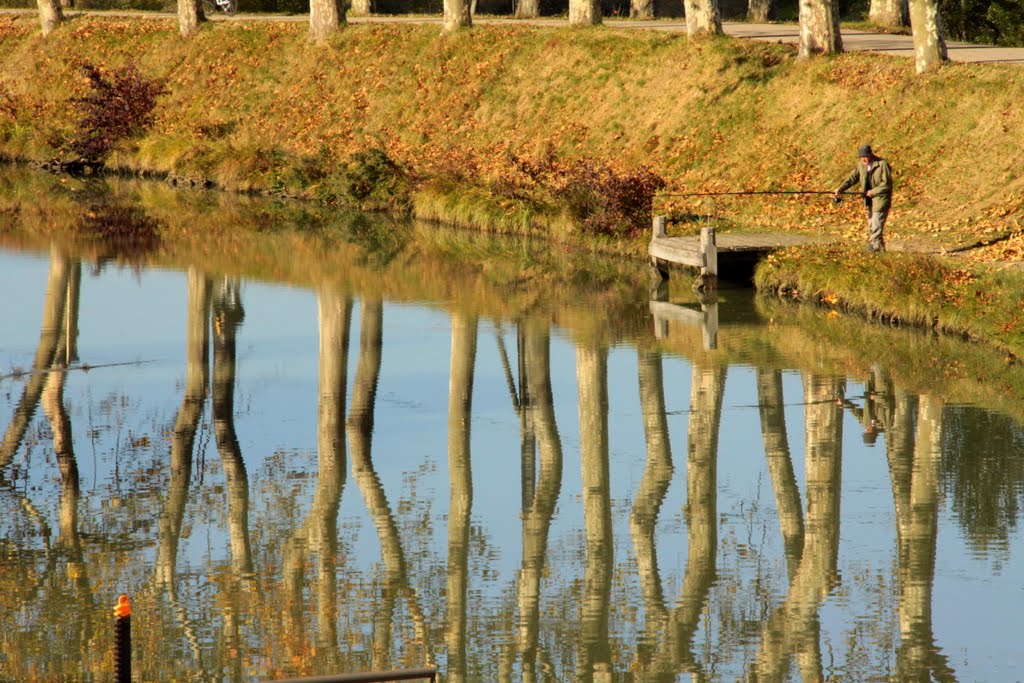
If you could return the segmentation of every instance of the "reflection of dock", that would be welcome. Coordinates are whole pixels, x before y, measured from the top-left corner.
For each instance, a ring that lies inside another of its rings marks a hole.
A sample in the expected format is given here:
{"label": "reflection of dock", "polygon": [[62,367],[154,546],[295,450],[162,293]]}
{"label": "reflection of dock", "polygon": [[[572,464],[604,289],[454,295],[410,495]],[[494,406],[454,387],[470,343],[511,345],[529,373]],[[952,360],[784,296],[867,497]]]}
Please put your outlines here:
{"label": "reflection of dock", "polygon": [[663,278],[669,277],[664,265],[675,264],[699,268],[702,281],[717,278],[721,269],[726,270],[731,261],[747,263],[766,253],[782,248],[802,245],[817,241],[815,237],[803,235],[772,233],[742,234],[733,233],[718,235],[713,227],[704,227],[699,235],[669,237],[666,232],[666,217],[657,215],[653,220],[653,233],[649,248],[649,253],[652,263]]}
{"label": "reflection of dock", "polygon": [[701,330],[704,350],[711,350],[717,348],[718,321],[718,303],[713,299],[707,303],[701,303],[699,309],[663,301],[651,300],[649,304],[654,323],[655,336],[659,339],[669,338],[669,321],[681,322],[686,325],[697,327]]}

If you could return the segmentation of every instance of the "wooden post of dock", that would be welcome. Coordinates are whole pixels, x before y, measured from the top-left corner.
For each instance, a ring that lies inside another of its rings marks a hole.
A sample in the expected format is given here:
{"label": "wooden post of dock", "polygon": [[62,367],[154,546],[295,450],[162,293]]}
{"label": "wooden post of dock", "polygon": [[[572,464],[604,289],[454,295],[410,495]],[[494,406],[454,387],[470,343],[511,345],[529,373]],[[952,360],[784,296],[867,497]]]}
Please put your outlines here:
{"label": "wooden post of dock", "polygon": [[718,268],[718,254],[715,231],[715,228],[711,226],[706,226],[702,228],[700,238],[701,269],[700,276],[700,289],[705,289],[714,288],[717,282]]}
{"label": "wooden post of dock", "polygon": [[663,215],[653,216],[653,234],[654,238],[663,238],[667,236],[666,227],[666,217]]}
{"label": "wooden post of dock", "polygon": [[[656,239],[667,237],[666,225],[667,221],[664,215],[653,216],[652,225],[652,245]],[[669,275],[667,269],[660,266],[657,258],[652,255],[650,259],[650,263],[654,273],[657,275],[659,281],[664,281],[668,279]]]}

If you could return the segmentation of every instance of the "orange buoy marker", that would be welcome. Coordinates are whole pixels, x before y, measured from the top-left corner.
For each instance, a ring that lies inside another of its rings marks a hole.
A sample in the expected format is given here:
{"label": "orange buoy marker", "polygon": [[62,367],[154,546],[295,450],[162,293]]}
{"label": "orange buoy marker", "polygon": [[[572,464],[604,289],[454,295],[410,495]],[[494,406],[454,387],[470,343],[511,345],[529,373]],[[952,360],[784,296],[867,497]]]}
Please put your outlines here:
{"label": "orange buoy marker", "polygon": [[131,631],[130,624],[131,610],[130,599],[126,594],[118,597],[118,603],[114,608],[115,621],[114,644],[114,671],[116,683],[131,683]]}

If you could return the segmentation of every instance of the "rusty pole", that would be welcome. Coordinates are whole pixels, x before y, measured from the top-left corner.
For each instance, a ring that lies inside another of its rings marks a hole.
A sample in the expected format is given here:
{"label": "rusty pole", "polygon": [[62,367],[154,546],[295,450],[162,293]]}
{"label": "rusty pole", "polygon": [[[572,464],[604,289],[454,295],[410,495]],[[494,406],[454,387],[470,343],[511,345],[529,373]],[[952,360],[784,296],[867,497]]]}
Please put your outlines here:
{"label": "rusty pole", "polygon": [[118,603],[114,608],[115,621],[114,642],[114,671],[116,683],[131,683],[131,610],[130,599],[126,594],[118,597]]}

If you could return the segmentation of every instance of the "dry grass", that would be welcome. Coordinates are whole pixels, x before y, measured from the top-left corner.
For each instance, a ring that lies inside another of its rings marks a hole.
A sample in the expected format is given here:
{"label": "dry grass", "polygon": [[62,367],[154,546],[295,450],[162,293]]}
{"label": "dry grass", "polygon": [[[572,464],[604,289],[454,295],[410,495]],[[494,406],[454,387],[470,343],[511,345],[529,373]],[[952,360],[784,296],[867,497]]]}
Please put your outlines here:
{"label": "dry grass", "polygon": [[[668,181],[670,190],[829,189],[853,167],[856,146],[870,141],[894,166],[898,191],[889,229],[892,238],[926,238],[952,248],[1009,234],[1024,215],[1024,112],[1024,81],[1012,65],[955,65],[918,77],[907,59],[859,53],[799,62],[791,47],[723,39],[691,41],[680,35],[604,28],[591,31],[517,26],[484,26],[442,37],[434,25],[352,25],[326,48],[310,46],[301,23],[235,22],[207,26],[190,42],[178,38],[173,21],[81,17],[44,41],[38,38],[32,17],[1,17],[0,24],[0,84],[16,106],[13,114],[0,111],[0,155],[39,160],[56,155],[74,127],[66,101],[83,87],[75,67],[87,55],[100,55],[109,68],[133,59],[150,76],[166,79],[171,93],[161,101],[157,123],[145,138],[115,156],[117,167],[210,178],[229,189],[283,188],[316,198],[317,187],[303,185],[300,170],[313,157],[338,166],[354,152],[379,146],[421,181],[441,180],[456,165],[470,165],[469,175],[485,182],[501,174],[508,154],[607,161],[627,170],[648,164]],[[852,202],[837,210],[823,201],[784,201],[762,197],[721,201],[714,210],[718,219],[762,229],[841,233],[861,240],[862,216]],[[486,198],[472,197],[471,207],[437,200],[436,183],[419,205],[479,223],[508,209],[484,206]],[[692,201],[680,200],[674,208],[692,213]],[[510,223],[543,214],[526,209]]]}

